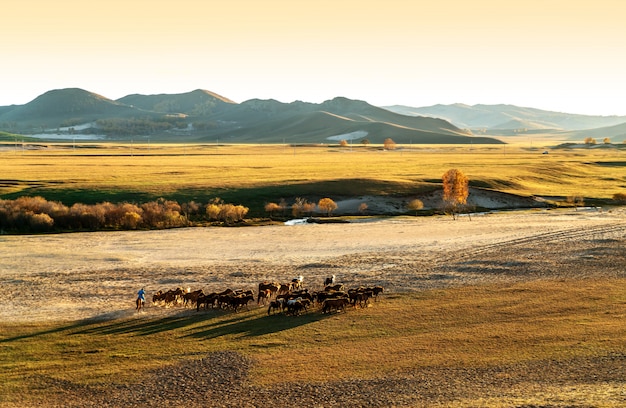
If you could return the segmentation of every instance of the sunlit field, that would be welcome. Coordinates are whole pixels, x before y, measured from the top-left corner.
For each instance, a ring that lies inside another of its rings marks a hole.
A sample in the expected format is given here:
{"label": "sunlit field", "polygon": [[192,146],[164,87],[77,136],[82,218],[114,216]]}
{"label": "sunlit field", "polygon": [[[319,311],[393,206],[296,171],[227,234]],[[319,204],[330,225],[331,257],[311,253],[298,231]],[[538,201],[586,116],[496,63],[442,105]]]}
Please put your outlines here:
{"label": "sunlit field", "polygon": [[161,197],[182,201],[194,200],[205,202],[216,197],[250,207],[250,215],[262,213],[263,204],[269,201],[300,196],[321,195],[330,197],[368,195],[410,195],[437,185],[446,169],[457,168],[468,176],[471,186],[482,187],[515,194],[563,197],[575,195],[596,199],[608,199],[626,187],[626,161],[619,149],[551,149],[536,142],[529,141],[510,145],[486,146],[409,145],[388,152],[380,146],[347,146],[224,145],[104,144],[67,144],[25,145],[5,144],[0,152],[0,198],[15,198],[22,195],[38,195],[70,205],[76,202],[91,204],[104,201],[147,201]]}
{"label": "sunlit field", "polygon": [[[0,236],[0,254],[7,260],[0,274],[0,288],[10,302],[0,325],[0,406],[131,406],[136,401],[206,407],[217,400],[224,406],[292,406],[292,397],[316,406],[504,407],[567,406],[621,407],[626,399],[626,349],[624,276],[624,208],[534,209],[454,219],[442,215],[390,218],[360,223],[293,226],[179,228],[165,231],[111,231],[91,233]],[[247,206],[259,217],[266,202],[297,197],[384,195],[409,196],[441,187],[441,175],[452,167],[466,173],[471,185],[515,194],[562,198],[576,194],[593,203],[612,203],[612,195],[626,191],[626,162],[618,148],[552,149],[549,143],[522,141],[504,146],[413,145],[385,151],[382,146],[194,145],[150,144],[0,144],[0,200],[34,195],[65,203],[140,202],[161,198],[206,202],[215,197]],[[243,310],[163,307],[148,302],[146,310],[135,312],[133,295],[145,284],[149,293],[185,284],[206,289],[255,289],[259,281],[304,274],[309,288],[321,290],[321,278],[332,273],[351,286],[385,283],[386,293],[366,307],[350,306],[347,311],[325,315],[318,304],[299,316],[270,315],[255,303]],[[250,359],[243,376],[228,380],[213,377],[231,369],[230,360],[212,364],[215,355]],[[63,310],[81,311],[84,319],[65,318]],[[361,404],[361,395],[380,397]],[[92,312],[100,305],[106,305],[105,313]]]}
{"label": "sunlit field", "polygon": [[[618,359],[606,360],[607,353],[617,356],[624,352],[626,333],[623,329],[623,296],[618,289],[622,281],[544,282],[427,292],[420,295],[384,297],[370,307],[332,316],[315,311],[299,317],[267,316],[265,308],[237,313],[187,311],[164,318],[137,318],[63,324],[1,325],[0,330],[0,375],[3,379],[0,389],[7,403],[35,403],[60,397],[55,389],[46,389],[42,379],[50,377],[95,387],[101,395],[113,383],[137,383],[136,371],[145,372],[174,364],[184,359],[193,360],[221,350],[231,350],[254,359],[256,363],[251,376],[252,386],[261,388],[282,383],[333,382],[353,379],[370,380],[388,377],[403,379],[424,376],[423,391],[443,396],[441,405],[430,403],[423,406],[474,406],[495,407],[552,402],[610,407],[619,406],[622,383]],[[548,360],[559,364],[559,372],[541,374]]]}

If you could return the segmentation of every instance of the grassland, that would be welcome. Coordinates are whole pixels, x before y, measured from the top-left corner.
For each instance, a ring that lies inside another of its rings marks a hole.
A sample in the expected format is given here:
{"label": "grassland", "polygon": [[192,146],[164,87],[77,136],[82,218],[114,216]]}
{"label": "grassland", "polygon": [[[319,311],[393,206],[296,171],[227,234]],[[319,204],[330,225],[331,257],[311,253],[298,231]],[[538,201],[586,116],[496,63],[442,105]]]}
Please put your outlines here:
{"label": "grassland", "polygon": [[[600,368],[619,371],[620,358],[609,365],[603,360],[609,353],[623,353],[626,342],[622,310],[615,307],[617,301],[624,301],[622,288],[626,281],[590,281],[538,282],[500,286],[471,287],[419,294],[387,297],[368,308],[332,316],[313,313],[297,318],[265,315],[265,309],[235,314],[219,312],[184,312],[163,318],[104,321],[85,321],[67,324],[3,324],[0,392],[6,403],[36,404],[47,398],[63,397],[44,387],[44,378],[93,387],[101,393],[114,384],[137,382],[136,371],[147,372],[180,362],[181,357],[199,359],[214,351],[233,350],[255,360],[250,377],[254,387],[270,387],[286,382],[334,383],[356,378],[363,380],[430,373],[432,382],[442,387],[449,385],[442,377],[457,370],[473,372],[473,377],[456,380],[461,391],[451,394],[450,406],[476,406],[479,395],[487,396],[496,393],[499,382],[508,383],[503,395],[479,406],[510,406],[550,401],[538,397],[533,387],[542,375],[531,371],[547,361],[559,362],[560,373],[543,373],[556,378],[545,378],[542,392],[553,393],[553,401],[611,407],[619,396],[622,378],[612,378]],[[589,372],[588,384],[578,384],[579,389],[559,389],[559,382],[580,372]],[[484,377],[479,372],[491,373],[498,368],[500,379]]]}
{"label": "grassland", "polygon": [[264,203],[299,197],[350,197],[362,195],[385,195],[408,196],[439,187],[442,173],[451,168],[458,168],[470,178],[470,185],[526,196],[531,195],[554,197],[582,196],[588,199],[608,200],[626,186],[626,162],[619,151],[610,149],[585,149],[555,150],[547,154],[541,154],[545,147],[521,144],[492,146],[404,146],[394,151],[385,151],[378,147],[356,147],[339,148],[335,146],[237,145],[79,144],[25,145],[24,149],[8,143],[0,152],[0,198],[15,198],[22,195],[38,195],[70,205],[76,202],[91,204],[106,201],[118,202],[122,201],[141,202],[163,197],[181,202],[193,200],[204,202],[216,197],[249,207],[251,216],[262,216]]}
{"label": "grassland", "polygon": [[[78,236],[0,237],[4,265],[0,265],[0,291],[11,300],[0,314],[0,406],[158,406],[162,404],[253,406],[263,405],[461,407],[621,407],[626,400],[626,346],[623,247],[625,241],[623,212],[614,211],[570,212],[564,214],[501,214],[471,221],[442,218],[362,224],[311,226],[295,230],[277,226],[257,228],[92,233]],[[522,195],[566,196],[573,193],[604,201],[625,187],[626,167],[620,153],[605,149],[553,151],[543,156],[544,146],[422,146],[393,151],[368,148],[184,145],[60,145],[34,149],[0,149],[1,198],[12,198],[27,193],[70,203],[141,199],[158,197],[203,200],[217,196],[246,205],[292,196],[407,195],[433,187],[448,168],[463,170],[476,185]],[[316,283],[327,273],[335,273],[350,285],[383,281],[393,288],[369,307],[328,316],[315,309],[301,316],[267,316],[263,307],[239,312],[148,308],[145,314],[132,312],[129,305],[138,285],[165,286],[188,281],[249,286],[265,278],[292,276],[297,272]],[[106,303],[131,313],[98,315],[87,319],[64,319],[62,310]],[[210,356],[225,352],[251,360],[240,376],[230,376],[238,361],[213,363]],[[20,320],[20,307],[45,310],[53,318]]]}

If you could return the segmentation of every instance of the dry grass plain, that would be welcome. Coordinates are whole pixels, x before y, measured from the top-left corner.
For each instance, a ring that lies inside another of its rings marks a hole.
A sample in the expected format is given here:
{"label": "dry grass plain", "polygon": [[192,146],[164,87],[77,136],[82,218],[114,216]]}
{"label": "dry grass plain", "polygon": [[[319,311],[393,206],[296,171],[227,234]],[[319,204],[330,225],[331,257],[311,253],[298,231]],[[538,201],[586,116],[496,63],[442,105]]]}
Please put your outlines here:
{"label": "dry grass plain", "polygon": [[[625,266],[626,214],[622,208],[515,211],[478,215],[453,221],[450,217],[399,217],[346,224],[322,224],[236,228],[194,228],[159,231],[105,232],[26,236],[0,236],[0,291],[7,300],[0,309],[0,406],[82,407],[87,406],[191,406],[257,407],[261,405],[331,407],[617,407],[626,406],[626,270]],[[440,147],[420,152],[312,152],[310,156],[278,151],[254,162],[254,154],[244,154],[249,170],[235,166],[226,172],[227,158],[182,155],[146,156],[142,166],[129,156],[68,157],[74,153],[5,151],[0,162],[5,180],[19,180],[10,187],[32,192],[33,182],[80,186],[86,189],[113,184],[116,178],[141,191],[163,178],[163,192],[180,182],[232,185],[248,182],[265,162],[270,182],[349,178],[355,165],[355,177],[367,165],[373,176],[405,183],[437,177],[450,167],[460,168],[473,179],[515,181],[516,192],[541,188],[540,194],[563,197],[570,191],[590,197],[611,197],[625,180],[619,157],[609,152],[567,152],[545,156],[519,148],[517,157],[508,151],[437,151]],[[133,301],[139,286],[152,292],[179,286],[210,290],[255,288],[263,279],[285,281],[302,274],[310,290],[321,289],[322,279],[332,273],[349,287],[379,284],[387,288],[382,300],[327,317],[316,308],[301,316],[267,316],[265,307],[238,312],[167,309],[150,305],[142,312],[134,312]],[[230,160],[241,164],[239,155],[249,147],[232,148]],[[184,171],[182,179],[156,172]],[[550,181],[556,171],[564,171],[561,183]],[[215,167],[210,172],[194,168],[203,164]],[[296,163],[311,171],[299,175]],[[383,157],[389,168],[371,157]],[[146,187],[137,186],[143,176]],[[181,160],[189,166],[180,170]]]}
{"label": "dry grass plain", "polygon": [[89,204],[104,201],[147,201],[162,197],[179,201],[194,200],[206,203],[210,198],[221,197],[232,203],[247,205],[255,216],[264,216],[263,205],[268,201],[311,195],[324,194],[334,199],[339,196],[380,195],[411,195],[423,188],[433,188],[432,183],[440,183],[442,174],[451,168],[458,168],[466,174],[473,185],[513,194],[558,197],[574,195],[598,199],[608,199],[626,187],[626,163],[620,150],[606,148],[553,150],[547,155],[541,154],[546,148],[537,141],[510,145],[476,146],[420,145],[404,146],[394,151],[383,151],[380,146],[345,148],[333,146],[309,147],[294,147],[278,145],[133,145],[61,144],[28,145],[23,151],[10,144],[0,145],[0,198],[12,198],[22,195],[38,195],[70,205],[77,201]]}

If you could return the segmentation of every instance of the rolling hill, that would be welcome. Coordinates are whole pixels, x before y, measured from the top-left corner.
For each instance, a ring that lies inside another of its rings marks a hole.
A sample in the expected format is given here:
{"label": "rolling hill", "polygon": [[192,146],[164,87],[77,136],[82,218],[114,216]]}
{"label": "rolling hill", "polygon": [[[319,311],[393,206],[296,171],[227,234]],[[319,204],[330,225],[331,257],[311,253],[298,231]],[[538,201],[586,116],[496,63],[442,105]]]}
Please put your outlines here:
{"label": "rolling hill", "polygon": [[69,89],[52,90],[40,95],[32,101],[24,105],[15,106],[3,114],[1,109],[0,122],[16,122],[18,129],[43,126],[56,127],[63,126],[63,122],[74,121],[81,123],[89,122],[106,117],[125,117],[137,115],[138,111],[131,107],[104,97],[100,95],[77,88],[67,88]]}
{"label": "rolling hill", "polygon": [[445,144],[468,143],[503,143],[497,139],[473,136],[470,131],[461,129],[445,120],[438,118],[402,115],[361,101],[338,97],[319,104],[303,102],[282,103],[275,100],[251,99],[240,104],[214,93],[199,89],[188,93],[151,95],[133,94],[114,100],[77,88],[48,91],[25,105],[0,107],[0,130],[20,131],[25,134],[41,133],[42,129],[60,134],[78,129],[82,132],[104,134],[110,140],[149,136],[154,140],[185,142],[196,141],[204,142],[217,140],[234,143],[336,143],[343,138],[355,141],[367,139],[374,144],[382,144],[388,137],[400,144],[417,143],[438,143]]}
{"label": "rolling hill", "polygon": [[371,105],[362,101],[357,101],[339,97],[319,104],[296,102],[288,104],[270,100],[252,100],[244,102],[214,118],[221,123],[233,123],[237,126],[219,130],[209,136],[203,137],[202,140],[214,140],[218,136],[220,140],[251,142],[259,138],[272,143],[286,142],[291,143],[327,143],[339,141],[343,135],[346,140],[367,138],[371,143],[382,143],[387,138],[391,138],[397,143],[501,143],[491,138],[471,137],[471,133],[460,129],[446,121],[434,118],[404,116]]}
{"label": "rolling hill", "polygon": [[178,94],[168,94],[148,95],[134,94],[126,96],[117,100],[117,102],[145,110],[169,114],[180,113],[199,116],[207,115],[218,112],[235,103],[231,100],[209,91],[199,89],[188,93]]}
{"label": "rolling hill", "polygon": [[623,143],[626,139],[626,123],[622,123],[617,125],[594,129],[568,132],[564,134],[568,137],[568,139],[584,140],[585,138],[590,137],[597,139],[597,143],[602,143],[604,138],[608,138],[615,143]]}
{"label": "rolling hill", "polygon": [[626,116],[600,116],[573,114],[548,111],[532,108],[501,104],[497,105],[469,105],[459,104],[439,105],[418,108],[398,105],[385,107],[391,111],[407,115],[416,115],[436,117],[444,119],[460,127],[469,129],[504,130],[537,129],[552,130],[556,132],[571,130],[584,130],[617,125],[626,122]]}

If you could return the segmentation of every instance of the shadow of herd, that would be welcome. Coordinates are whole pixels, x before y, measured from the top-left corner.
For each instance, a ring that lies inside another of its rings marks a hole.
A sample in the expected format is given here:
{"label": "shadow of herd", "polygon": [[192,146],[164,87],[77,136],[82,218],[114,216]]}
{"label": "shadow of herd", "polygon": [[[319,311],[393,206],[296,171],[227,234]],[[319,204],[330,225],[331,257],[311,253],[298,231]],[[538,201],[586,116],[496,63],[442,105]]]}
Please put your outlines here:
{"label": "shadow of herd", "polygon": [[153,295],[152,300],[153,305],[168,307],[176,306],[189,307],[195,307],[197,311],[211,309],[232,310],[236,312],[244,308],[249,311],[249,305],[255,301],[258,307],[268,306],[267,315],[278,314],[297,316],[314,308],[319,308],[323,314],[345,312],[348,307],[367,307],[371,300],[377,301],[379,296],[385,289],[381,286],[351,288],[346,290],[343,284],[335,282],[335,274],[324,280],[324,289],[320,291],[310,291],[303,286],[303,276],[295,277],[290,283],[264,282],[259,283],[257,294],[252,290],[237,290],[227,289],[221,292],[204,293],[203,289],[195,290],[179,288],[165,291],[160,290]]}

